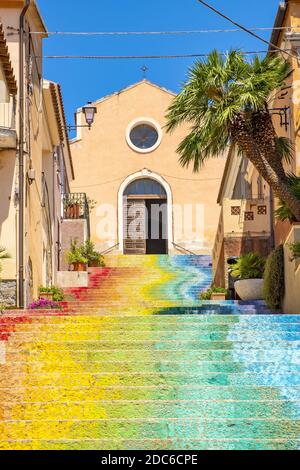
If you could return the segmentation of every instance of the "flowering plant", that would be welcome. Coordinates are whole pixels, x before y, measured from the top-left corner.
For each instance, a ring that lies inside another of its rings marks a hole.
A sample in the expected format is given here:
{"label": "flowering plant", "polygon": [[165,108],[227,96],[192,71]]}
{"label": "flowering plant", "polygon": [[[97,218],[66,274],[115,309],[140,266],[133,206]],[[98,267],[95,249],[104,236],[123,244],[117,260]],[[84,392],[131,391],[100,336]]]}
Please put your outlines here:
{"label": "flowering plant", "polygon": [[40,309],[61,309],[61,306],[55,302],[45,299],[40,299],[33,302],[29,305],[29,309],[31,310]]}

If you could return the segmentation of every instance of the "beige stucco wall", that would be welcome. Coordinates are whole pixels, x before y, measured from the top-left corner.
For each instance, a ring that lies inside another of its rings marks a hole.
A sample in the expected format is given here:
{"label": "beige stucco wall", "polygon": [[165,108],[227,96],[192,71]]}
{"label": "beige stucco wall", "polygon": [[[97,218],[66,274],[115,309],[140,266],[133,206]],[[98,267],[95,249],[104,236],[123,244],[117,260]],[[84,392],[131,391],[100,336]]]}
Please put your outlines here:
{"label": "beige stucco wall", "polygon": [[[194,174],[191,169],[183,169],[179,164],[176,150],[179,144],[188,132],[188,128],[183,126],[175,131],[172,135],[166,134],[164,127],[166,122],[165,117],[167,109],[175,95],[145,81],[138,84],[97,103],[97,114],[91,130],[83,129],[79,131],[79,137],[71,146],[75,170],[75,180],[71,187],[72,192],[86,192],[89,198],[96,200],[98,204],[111,204],[117,211],[118,199],[118,192],[121,184],[129,175],[134,174],[146,168],[159,175],[168,183],[171,188],[174,205],[197,204],[203,204],[205,213],[204,220],[204,232],[205,236],[204,245],[201,250],[200,233],[182,234],[180,215],[174,214],[174,242],[195,251],[211,253],[220,211],[216,201],[225,162],[224,158],[211,159],[198,174]],[[143,154],[134,151],[127,143],[125,136],[128,125],[137,118],[152,118],[163,128],[163,138],[160,146],[151,153]],[[91,215],[91,236],[99,249],[105,249],[118,242],[118,229],[116,220],[112,236],[105,237],[97,235],[97,226],[101,220],[95,208]],[[78,115],[78,122],[83,123],[82,115]]]}
{"label": "beige stucco wall", "polygon": [[3,268],[0,276],[4,279],[16,279],[17,274],[16,269],[16,251],[17,215],[14,196],[16,176],[15,157],[15,152],[10,150],[5,151],[0,151],[0,246],[5,247],[11,256],[11,258],[2,262]]}
{"label": "beige stucco wall", "polygon": [[[27,303],[38,295],[38,289],[40,285],[56,281],[56,272],[58,261],[58,226],[61,222],[61,207],[59,171],[58,158],[54,158],[54,152],[61,143],[59,138],[58,123],[52,98],[49,89],[45,90],[41,78],[43,73],[42,66],[42,38],[39,34],[31,37],[31,49],[38,58],[32,60],[31,76],[28,75],[29,54],[28,40],[24,48],[26,65],[25,70],[25,91],[32,90],[26,97],[24,146],[25,154],[24,174],[25,178],[25,212],[24,245],[25,289]],[[18,185],[18,168],[17,149],[0,153],[0,187],[1,191],[0,212],[0,245],[5,246],[12,256],[12,260],[8,260],[3,263],[2,279],[18,279],[18,233],[17,228],[19,211],[18,200],[14,200],[14,192]],[[0,0],[0,19],[4,26],[5,34],[7,25],[18,28],[20,15],[24,2],[6,2]],[[19,34],[6,35],[11,61],[19,87]],[[44,29],[39,16],[33,4],[28,11],[26,17],[26,29],[30,26],[31,30],[40,31]],[[49,206],[48,215],[43,196],[43,174],[47,183],[49,198]],[[66,179],[69,175],[70,162],[66,142],[64,150],[67,168]],[[26,175],[29,169],[35,169],[35,179],[30,185]],[[16,117],[16,128],[18,133],[18,118],[19,114],[17,108]],[[49,267],[49,256],[52,262],[52,271]],[[28,80],[32,86],[28,88]]]}

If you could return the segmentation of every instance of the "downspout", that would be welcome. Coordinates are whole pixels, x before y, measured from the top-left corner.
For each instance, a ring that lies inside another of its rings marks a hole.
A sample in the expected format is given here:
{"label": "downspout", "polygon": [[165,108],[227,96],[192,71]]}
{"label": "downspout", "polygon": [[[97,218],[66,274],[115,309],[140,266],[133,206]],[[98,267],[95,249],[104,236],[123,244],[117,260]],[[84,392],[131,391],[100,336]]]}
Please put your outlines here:
{"label": "downspout", "polygon": [[18,236],[19,254],[19,280],[18,278],[19,286],[19,307],[24,309],[24,229],[24,103],[25,99],[24,94],[24,39],[25,16],[30,5],[31,0],[26,0],[26,3],[20,15],[19,38],[19,232]]}
{"label": "downspout", "polygon": [[274,202],[274,193],[272,188],[270,186],[270,236],[271,234],[270,239],[272,251],[275,247],[275,237],[274,218],[274,209],[275,211]]}

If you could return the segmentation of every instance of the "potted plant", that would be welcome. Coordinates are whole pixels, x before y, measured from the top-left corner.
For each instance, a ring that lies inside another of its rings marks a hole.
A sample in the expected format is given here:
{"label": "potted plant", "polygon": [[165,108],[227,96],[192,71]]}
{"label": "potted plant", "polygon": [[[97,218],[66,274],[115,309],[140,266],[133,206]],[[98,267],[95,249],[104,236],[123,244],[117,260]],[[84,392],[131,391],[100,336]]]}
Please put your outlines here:
{"label": "potted plant", "polygon": [[64,201],[65,218],[68,219],[79,219],[80,215],[80,203],[71,195],[67,195]]}
{"label": "potted plant", "polygon": [[263,300],[263,283],[264,285],[263,277],[266,260],[258,253],[251,252],[240,257],[232,267],[231,272],[232,277],[236,279],[235,285],[235,289],[240,299],[245,301],[252,300]]}
{"label": "potted plant", "polygon": [[74,271],[80,272],[88,270],[87,269],[88,259],[83,256],[81,247],[79,247],[78,248],[76,240],[75,241],[71,243],[71,245],[70,249],[66,254],[67,261],[69,265],[72,265]]}
{"label": "potted plant", "polygon": [[83,244],[80,247],[82,255],[88,260],[88,266],[91,267],[101,267],[105,265],[104,262],[104,258],[99,252],[95,250],[95,246],[94,243],[89,240],[88,240]]}
{"label": "potted plant", "polygon": [[59,302],[64,300],[64,295],[63,290],[59,288],[54,286],[50,287],[41,286],[39,289],[39,299],[54,300],[52,301]]}
{"label": "potted plant", "polygon": [[50,300],[48,301],[53,301],[53,293],[51,289],[51,287],[46,287],[43,286],[39,287],[39,299]]}
{"label": "potted plant", "polygon": [[201,297],[201,300],[223,301],[225,301],[227,297],[228,293],[227,289],[219,287],[213,286],[211,288],[201,294],[200,299]]}

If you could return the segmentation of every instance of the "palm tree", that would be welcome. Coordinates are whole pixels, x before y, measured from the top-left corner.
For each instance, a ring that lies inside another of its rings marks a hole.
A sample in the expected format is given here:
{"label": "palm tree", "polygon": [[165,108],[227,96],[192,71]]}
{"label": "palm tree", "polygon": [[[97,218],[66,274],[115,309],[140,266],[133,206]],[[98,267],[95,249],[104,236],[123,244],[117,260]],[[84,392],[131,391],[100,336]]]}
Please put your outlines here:
{"label": "palm tree", "polygon": [[252,62],[247,61],[242,53],[238,51],[231,51],[225,56],[214,50],[205,61],[197,61],[189,71],[188,81],[183,85],[182,90],[175,98],[168,111],[167,118],[167,131],[171,132],[182,123],[188,123],[191,127],[190,134],[182,141],[177,150],[180,156],[180,163],[185,167],[192,163],[195,173],[208,158],[216,156],[225,151],[232,144],[251,161],[261,175],[274,191],[275,195],[287,204],[298,221],[300,221],[300,202],[291,191],[283,165],[283,158],[290,158],[292,150],[292,145],[289,139],[277,136],[268,106],[269,100],[285,82],[291,71],[291,66],[279,56],[268,56],[263,59],[255,57]]}
{"label": "palm tree", "polygon": [[7,252],[5,248],[1,247],[0,248],[0,273],[2,268],[1,265],[1,260],[7,259],[11,258],[10,254]]}

